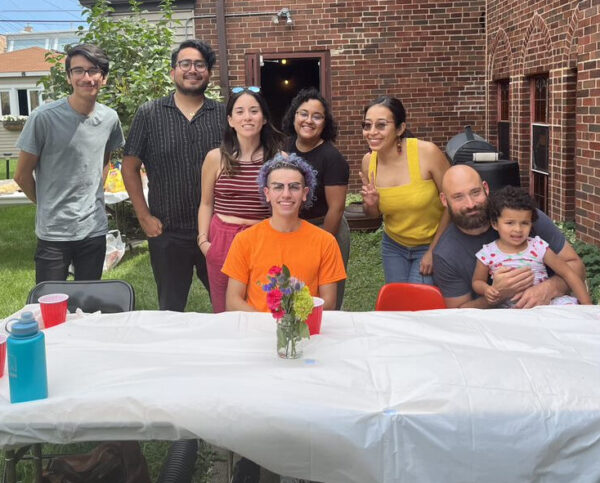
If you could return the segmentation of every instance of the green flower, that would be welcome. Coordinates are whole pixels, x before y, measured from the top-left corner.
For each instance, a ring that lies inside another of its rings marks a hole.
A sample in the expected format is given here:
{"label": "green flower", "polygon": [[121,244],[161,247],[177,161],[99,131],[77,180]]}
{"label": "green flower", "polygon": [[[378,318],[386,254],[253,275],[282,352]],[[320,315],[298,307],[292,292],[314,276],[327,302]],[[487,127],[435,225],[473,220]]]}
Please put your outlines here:
{"label": "green flower", "polygon": [[307,286],[305,286],[300,290],[293,293],[293,305],[295,314],[297,318],[303,321],[307,319],[311,312],[313,308],[313,299]]}

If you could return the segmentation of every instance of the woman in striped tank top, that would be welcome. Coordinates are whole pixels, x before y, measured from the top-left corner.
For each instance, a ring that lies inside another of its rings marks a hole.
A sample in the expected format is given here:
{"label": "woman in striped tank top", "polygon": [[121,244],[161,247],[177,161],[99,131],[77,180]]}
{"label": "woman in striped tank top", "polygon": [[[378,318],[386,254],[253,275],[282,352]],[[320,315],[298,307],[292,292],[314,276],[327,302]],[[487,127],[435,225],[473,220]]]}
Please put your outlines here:
{"label": "woman in striped tank top", "polygon": [[228,126],[225,130],[221,146],[209,152],[203,162],[201,182],[201,200],[198,216],[198,245],[206,258],[213,311],[217,313],[225,311],[225,300],[228,278],[221,270],[234,237],[239,232],[270,216],[270,208],[262,203],[256,178],[263,162],[269,160],[281,149],[282,135],[272,125],[268,108],[259,88],[255,87],[233,89],[226,108]]}

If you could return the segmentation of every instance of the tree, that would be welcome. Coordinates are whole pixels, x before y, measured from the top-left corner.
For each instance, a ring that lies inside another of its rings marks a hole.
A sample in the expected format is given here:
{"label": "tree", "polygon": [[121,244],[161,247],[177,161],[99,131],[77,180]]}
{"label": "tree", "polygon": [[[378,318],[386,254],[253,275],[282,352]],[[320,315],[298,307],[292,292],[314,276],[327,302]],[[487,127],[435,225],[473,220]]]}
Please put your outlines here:
{"label": "tree", "polygon": [[[169,74],[171,48],[174,40],[174,35],[171,25],[179,21],[173,19],[172,0],[162,0],[160,4],[162,16],[155,24],[142,16],[141,1],[129,0],[131,15],[120,17],[110,17],[114,10],[106,0],[97,0],[93,7],[83,9],[87,16],[88,30],[80,26],[77,33],[80,43],[89,43],[97,45],[106,52],[110,60],[110,70],[107,84],[100,92],[98,101],[111,107],[118,112],[126,136],[136,111],[145,102],[168,94],[174,88]],[[55,100],[72,92],[66,80],[63,61],[66,54],[52,51],[46,55],[46,60],[52,64],[49,74],[39,81],[45,88],[44,96]],[[206,92],[207,97],[221,100],[219,87],[211,83]]]}

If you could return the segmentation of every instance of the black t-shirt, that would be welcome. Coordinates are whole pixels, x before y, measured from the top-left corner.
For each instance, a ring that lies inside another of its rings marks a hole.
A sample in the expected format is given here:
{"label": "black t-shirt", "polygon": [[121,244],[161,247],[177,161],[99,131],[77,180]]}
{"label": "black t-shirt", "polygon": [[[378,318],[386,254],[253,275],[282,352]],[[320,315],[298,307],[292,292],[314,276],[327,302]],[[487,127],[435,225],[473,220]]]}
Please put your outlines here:
{"label": "black t-shirt", "polygon": [[302,152],[297,149],[294,139],[288,147],[288,152],[297,154],[307,161],[317,172],[317,186],[315,192],[315,197],[312,207],[301,211],[300,217],[304,219],[311,219],[324,216],[328,212],[328,207],[325,195],[325,186],[332,186],[347,185],[349,180],[349,167],[348,163],[344,157],[334,146],[331,142],[325,142],[308,152]]}

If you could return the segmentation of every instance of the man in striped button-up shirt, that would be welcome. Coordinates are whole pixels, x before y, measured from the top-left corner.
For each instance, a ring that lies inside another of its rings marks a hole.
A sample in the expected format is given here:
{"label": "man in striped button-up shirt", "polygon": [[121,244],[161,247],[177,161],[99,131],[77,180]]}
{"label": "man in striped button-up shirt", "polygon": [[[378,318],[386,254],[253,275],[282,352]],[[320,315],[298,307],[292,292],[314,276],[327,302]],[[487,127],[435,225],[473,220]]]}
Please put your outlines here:
{"label": "man in striped button-up shirt", "polygon": [[[152,268],[157,286],[160,310],[184,311],[195,267],[198,276],[208,291],[208,283],[205,260],[197,245],[197,216],[201,191],[200,179],[202,163],[208,151],[220,145],[225,119],[225,111],[223,105],[205,97],[204,93],[209,81],[216,56],[210,46],[198,40],[186,40],[173,52],[171,60],[171,76],[175,85],[175,92],[165,97],[146,103],[140,107],[133,121],[125,147],[125,156],[123,162],[123,178],[140,224],[148,238]],[[149,183],[148,204],[144,197],[140,173],[142,163],[146,169]]]}

